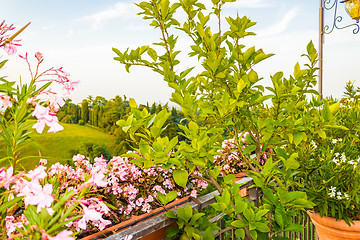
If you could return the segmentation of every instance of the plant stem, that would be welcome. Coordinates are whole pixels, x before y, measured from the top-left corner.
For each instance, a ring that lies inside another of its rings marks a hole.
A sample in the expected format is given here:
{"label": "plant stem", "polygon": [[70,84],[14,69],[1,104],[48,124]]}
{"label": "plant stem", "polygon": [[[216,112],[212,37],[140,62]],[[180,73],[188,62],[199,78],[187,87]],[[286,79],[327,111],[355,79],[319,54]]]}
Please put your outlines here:
{"label": "plant stem", "polygon": [[[209,173],[208,169],[206,169],[205,172],[208,179],[211,184],[219,191],[220,195],[222,195],[223,191],[223,190],[219,184]],[[244,227],[245,235],[245,239],[253,239],[250,236],[250,234],[247,227]],[[236,214],[236,217],[240,220],[244,221],[240,214]],[[235,208],[235,206],[234,202],[230,199],[230,203],[233,208]]]}

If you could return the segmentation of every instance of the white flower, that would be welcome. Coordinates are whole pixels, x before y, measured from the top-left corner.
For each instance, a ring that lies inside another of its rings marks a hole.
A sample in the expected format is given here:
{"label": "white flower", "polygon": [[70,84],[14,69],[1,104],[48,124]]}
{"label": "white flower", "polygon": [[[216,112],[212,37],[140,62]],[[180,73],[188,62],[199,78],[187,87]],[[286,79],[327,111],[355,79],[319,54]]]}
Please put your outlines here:
{"label": "white flower", "polygon": [[329,190],[329,191],[334,192],[336,192],[336,187],[331,186]]}
{"label": "white flower", "polygon": [[350,164],[353,165],[355,164],[355,162],[351,160],[347,162]]}
{"label": "white flower", "polygon": [[331,198],[335,197],[336,193],[334,192],[330,192],[329,195]]}
{"label": "white flower", "polygon": [[350,197],[346,194],[348,193],[344,193],[344,199],[345,197],[347,201],[349,198]]}
{"label": "white flower", "polygon": [[340,200],[342,199],[342,193],[341,192],[337,192],[337,199]]}
{"label": "white flower", "polygon": [[332,139],[332,143],[335,144],[339,141],[336,139]]}
{"label": "white flower", "polygon": [[332,161],[333,162],[336,164],[340,161],[339,160],[335,158],[333,158]]}
{"label": "white flower", "polygon": [[346,157],[345,153],[342,153],[341,158],[340,156],[341,162],[346,162]]}
{"label": "white flower", "polygon": [[338,153],[333,154],[336,156],[334,157],[339,157],[340,154]]}
{"label": "white flower", "polygon": [[312,140],[311,143],[311,144],[315,150],[317,147],[316,143]]}

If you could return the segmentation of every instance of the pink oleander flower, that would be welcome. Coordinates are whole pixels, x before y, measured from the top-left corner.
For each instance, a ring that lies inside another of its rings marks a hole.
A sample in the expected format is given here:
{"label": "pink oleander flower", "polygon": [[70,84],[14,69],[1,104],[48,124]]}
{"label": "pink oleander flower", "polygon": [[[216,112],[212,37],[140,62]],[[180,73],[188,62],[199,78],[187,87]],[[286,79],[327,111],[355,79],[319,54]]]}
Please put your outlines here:
{"label": "pink oleander flower", "polygon": [[94,167],[91,171],[91,178],[86,182],[91,185],[95,185],[99,187],[105,187],[109,184],[107,180],[105,178],[105,174],[101,170],[101,168],[99,172],[99,170],[95,168]]}
{"label": "pink oleander flower", "polygon": [[0,108],[6,107],[10,107],[10,109],[13,105],[11,101],[11,98],[9,96],[5,95],[6,96],[0,96]]}
{"label": "pink oleander flower", "polygon": [[111,211],[110,210],[103,202],[99,201],[98,202],[96,206],[96,209],[102,214],[107,214]]}
{"label": "pink oleander flower", "polygon": [[50,237],[50,240],[74,240],[75,238],[71,236],[74,233],[71,231],[67,230],[63,230],[63,231],[59,233],[54,237]]}
{"label": "pink oleander flower", "polygon": [[140,198],[136,200],[135,204],[140,207],[141,205],[142,207],[142,205],[144,201],[144,200],[141,196]]}
{"label": "pink oleander flower", "polygon": [[102,219],[102,214],[99,212],[93,209],[89,209],[88,207],[84,206],[83,207],[83,217],[79,220],[78,225],[78,227],[85,230],[86,229],[86,225],[88,221],[100,221],[98,220]]}
{"label": "pink oleander flower", "polygon": [[14,45],[10,44],[3,46],[4,51],[9,55],[15,55],[17,51],[16,47]]}
{"label": "pink oleander flower", "polygon": [[80,161],[81,161],[85,159],[85,156],[80,154],[75,155],[73,157],[73,161],[77,161],[75,162]]}
{"label": "pink oleander flower", "polygon": [[150,204],[148,203],[144,203],[141,210],[144,212],[148,212],[146,213],[150,212],[151,208]]}
{"label": "pink oleander flower", "polygon": [[196,198],[197,196],[197,191],[196,190],[192,190],[190,194],[191,197]]}
{"label": "pink oleander flower", "polygon": [[51,92],[47,92],[47,96],[49,97],[49,106],[52,112],[56,113],[61,107],[65,105],[64,96],[59,96],[61,95]]}
{"label": "pink oleander flower", "polygon": [[56,116],[49,113],[49,109],[40,105],[41,104],[36,104],[36,106],[32,116],[35,116],[38,120],[38,122],[32,126],[35,128],[38,133],[42,133],[46,124],[47,125],[51,128],[47,131],[50,132],[55,132],[63,130],[63,128],[59,123],[58,125],[58,120]]}
{"label": "pink oleander flower", "polygon": [[41,165],[45,166],[47,164],[47,160],[45,159],[40,159],[39,161],[39,165]]}
{"label": "pink oleander flower", "polygon": [[26,176],[30,178],[33,181],[38,181],[40,179],[44,179],[47,175],[47,174],[45,171],[46,169],[47,168],[41,165],[37,167],[33,170],[30,170]]}
{"label": "pink oleander flower", "polygon": [[35,53],[35,57],[40,63],[43,59],[43,54],[39,52],[37,52]]}
{"label": "pink oleander flower", "polygon": [[98,226],[98,227],[100,231],[101,231],[107,227],[105,226],[111,225],[112,223],[111,221],[103,219],[102,217],[96,225]]}
{"label": "pink oleander flower", "polygon": [[4,187],[5,189],[9,190],[9,186],[11,182],[12,184],[13,178],[13,167],[9,167],[5,172],[5,168],[1,168],[0,171],[0,187]]}
{"label": "pink oleander flower", "polygon": [[24,201],[25,205],[37,205],[37,210],[38,214],[40,212],[42,208],[50,208],[54,200],[54,198],[52,195],[53,187],[52,185],[48,183],[43,186],[45,187],[43,187],[36,181],[32,181],[27,184],[18,195],[19,196],[25,196]]}
{"label": "pink oleander flower", "polygon": [[6,228],[8,237],[10,238],[13,232],[15,232],[15,231],[18,227],[19,229],[23,228],[23,223],[21,222],[14,222],[15,218],[12,216],[7,216],[5,219]]}

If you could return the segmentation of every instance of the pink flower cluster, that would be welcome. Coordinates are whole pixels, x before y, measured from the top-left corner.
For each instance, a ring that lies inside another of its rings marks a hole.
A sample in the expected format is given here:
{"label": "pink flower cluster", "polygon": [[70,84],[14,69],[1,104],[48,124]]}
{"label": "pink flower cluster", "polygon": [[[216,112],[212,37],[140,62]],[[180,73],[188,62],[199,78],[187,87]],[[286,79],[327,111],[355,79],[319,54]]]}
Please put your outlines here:
{"label": "pink flower cluster", "polygon": [[[95,158],[93,163],[84,156],[78,154],[73,157],[74,166],[64,165],[57,163],[47,168],[45,159],[41,159],[39,165],[33,170],[13,175],[13,169],[0,169],[0,188],[7,189],[12,197],[22,197],[25,207],[31,205],[36,207],[36,212],[40,214],[42,209],[46,209],[51,217],[54,213],[53,207],[61,196],[72,190],[77,193],[66,202],[67,209],[77,201],[78,206],[72,216],[82,216],[79,218],[66,224],[67,230],[72,232],[84,231],[88,232],[97,229],[101,230],[115,222],[125,220],[130,215],[148,213],[153,209],[160,206],[156,198],[159,192],[165,195],[171,191],[176,191],[179,197],[189,195],[196,197],[199,190],[207,188],[208,183],[200,179],[201,173],[197,171],[192,172],[188,187],[184,188],[176,185],[172,177],[172,173],[175,169],[150,168],[143,170],[130,162],[130,158],[114,157],[108,161],[102,157]],[[24,215],[9,215],[6,222],[8,237],[14,234],[28,222]],[[76,200],[76,196],[85,188],[91,189],[80,200]],[[44,231],[43,235],[44,239],[56,239],[57,235],[54,237],[48,236]],[[116,208],[109,208],[108,204]],[[63,232],[65,236],[70,232]],[[54,187],[55,182],[57,187]]]}
{"label": "pink flower cluster", "polygon": [[[230,139],[227,139],[222,142],[222,148],[216,151],[221,154],[214,156],[214,161],[217,166],[221,166],[221,173],[226,175],[232,173],[232,174],[237,173],[244,171],[248,169],[243,158],[247,158],[247,156],[240,153],[251,143],[246,142],[246,136],[249,134],[247,133],[242,134],[241,132],[238,136],[240,139],[240,143],[236,142],[239,141],[234,137]],[[261,145],[260,149],[262,152],[261,157],[258,161],[261,166],[263,166],[267,160],[269,155],[274,151],[268,148],[264,150]]]}
{"label": "pink flower cluster", "polygon": [[[44,89],[33,96],[27,102],[35,106],[32,116],[36,117],[38,121],[33,127],[38,133],[42,133],[46,125],[50,127],[48,132],[55,132],[63,130],[63,128],[58,122],[56,114],[61,107],[65,104],[64,100],[68,98],[70,91],[73,91],[78,83],[78,81],[73,81],[69,79],[69,74],[65,72],[62,68],[51,68],[44,71],[40,72],[39,68],[44,59],[42,53],[36,51],[35,56],[37,63],[35,73],[33,73],[27,52],[24,56],[19,56],[25,60],[28,66],[33,83],[34,84],[45,82],[55,82],[61,85],[65,91],[67,92],[63,94],[59,94],[54,92],[50,90]],[[42,102],[46,104],[40,104],[39,102]]]}
{"label": "pink flower cluster", "polygon": [[8,26],[10,25],[5,24],[5,21],[4,21],[0,23],[0,48],[4,48],[3,49],[8,55],[12,55],[16,54],[17,51],[16,46],[21,46],[18,42],[20,41],[18,40],[10,40],[10,39],[13,34],[8,34],[16,28],[12,25]]}
{"label": "pink flower cluster", "polygon": [[208,184],[204,184],[200,179],[192,179],[191,186],[184,188],[176,185],[172,177],[172,173],[175,168],[167,169],[157,168],[141,169],[134,164],[131,164],[129,158],[115,157],[109,161],[111,171],[108,173],[109,184],[108,188],[105,192],[106,195],[110,194],[112,196],[116,198],[119,213],[125,215],[138,214],[150,212],[150,210],[160,205],[156,202],[156,197],[159,192],[165,195],[171,191],[176,191],[179,198],[189,194],[191,190],[194,196],[196,192],[206,188]]}

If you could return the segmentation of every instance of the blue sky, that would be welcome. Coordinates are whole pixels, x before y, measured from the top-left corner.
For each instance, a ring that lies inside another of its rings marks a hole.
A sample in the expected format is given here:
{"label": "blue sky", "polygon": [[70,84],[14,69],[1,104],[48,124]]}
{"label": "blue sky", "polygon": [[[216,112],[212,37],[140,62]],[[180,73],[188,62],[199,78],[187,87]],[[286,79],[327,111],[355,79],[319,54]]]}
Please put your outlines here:
{"label": "blue sky", "polygon": [[[142,68],[133,68],[130,75],[126,72],[122,65],[113,60],[114,54],[110,48],[115,47],[124,51],[127,47],[134,48],[141,45],[148,45],[158,40],[159,32],[149,27],[147,22],[137,15],[138,9],[132,0],[117,1],[113,0],[65,0],[61,1],[39,0],[0,0],[0,15],[8,24],[12,23],[20,27],[31,21],[31,24],[21,36],[23,46],[17,50],[19,54],[28,53],[33,54],[37,51],[43,52],[46,66],[62,67],[71,74],[72,79],[80,81],[80,85],[71,97],[77,103],[89,95],[102,96],[109,99],[117,95],[131,97],[140,103],[167,102],[172,92],[157,74]],[[245,15],[258,24],[251,29],[258,35],[245,39],[244,44],[248,47],[255,46],[276,55],[255,67],[260,76],[264,78],[264,85],[269,84],[269,76],[279,71],[283,71],[287,75],[291,73],[296,62],[304,63],[305,59],[300,57],[305,50],[307,44],[311,39],[318,47],[318,23],[319,5],[318,1],[310,0],[293,1],[289,0],[239,0],[235,3],[229,4],[223,15]],[[324,96],[332,95],[338,98],[342,96],[345,83],[350,80],[355,81],[358,87],[360,80],[360,70],[358,56],[360,52],[359,35],[352,34],[352,29],[336,30],[325,37],[324,54]],[[5,73],[9,80],[18,80],[20,74],[24,82],[28,77],[25,64],[16,56],[11,56]],[[326,11],[325,24],[331,24],[332,12]],[[179,41],[178,50],[186,49],[187,40]],[[340,5],[340,12],[346,22],[352,23]],[[182,59],[187,59],[186,54],[182,54]],[[186,60],[186,63],[196,63],[190,61]],[[204,4],[210,0],[203,0]]]}

